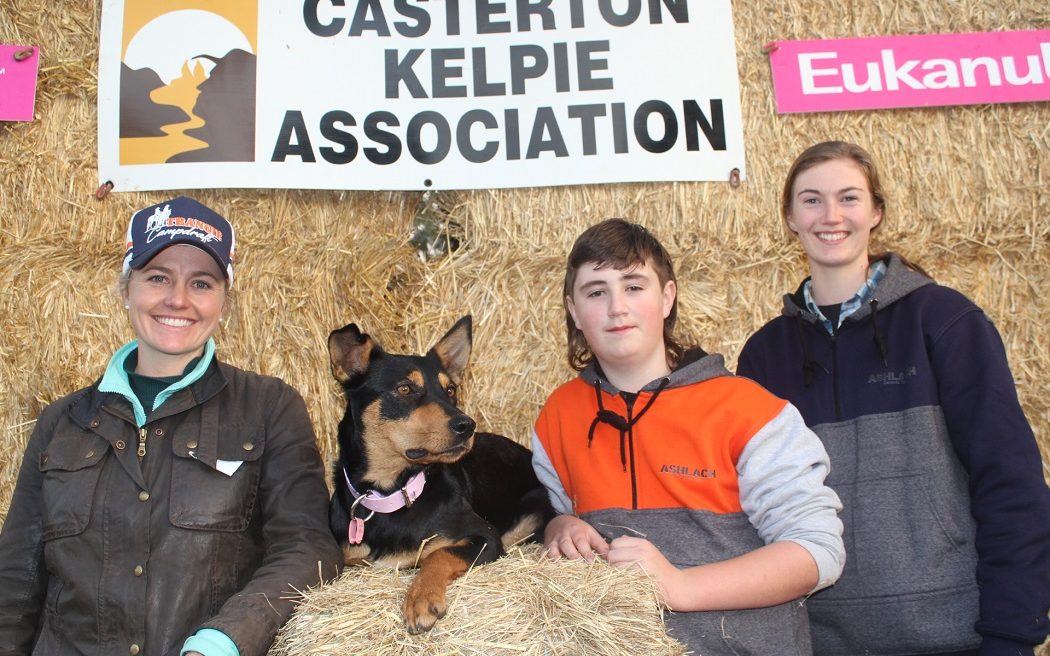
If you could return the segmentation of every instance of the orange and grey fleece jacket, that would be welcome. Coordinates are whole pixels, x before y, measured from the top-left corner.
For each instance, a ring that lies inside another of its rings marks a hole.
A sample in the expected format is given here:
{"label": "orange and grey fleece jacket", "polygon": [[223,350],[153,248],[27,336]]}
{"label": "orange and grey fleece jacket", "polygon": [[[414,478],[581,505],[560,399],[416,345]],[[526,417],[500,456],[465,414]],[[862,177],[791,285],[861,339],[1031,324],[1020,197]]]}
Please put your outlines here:
{"label": "orange and grey fleece jacket", "polygon": [[[725,560],[780,540],[795,541],[812,555],[820,573],[816,590],[832,584],[840,575],[845,559],[839,498],[824,482],[830,464],[821,441],[807,428],[796,409],[749,380],[731,375],[718,354],[688,359],[671,374],[644,387],[630,405],[593,364],[551,394],[537,419],[533,441],[533,465],[558,512],[578,515],[609,540],[620,535],[645,535],[675,566],[686,567]],[[705,654],[734,653],[747,645],[758,653],[809,653],[809,640],[804,608],[792,602],[771,608],[721,613],[671,613],[672,635]]]}

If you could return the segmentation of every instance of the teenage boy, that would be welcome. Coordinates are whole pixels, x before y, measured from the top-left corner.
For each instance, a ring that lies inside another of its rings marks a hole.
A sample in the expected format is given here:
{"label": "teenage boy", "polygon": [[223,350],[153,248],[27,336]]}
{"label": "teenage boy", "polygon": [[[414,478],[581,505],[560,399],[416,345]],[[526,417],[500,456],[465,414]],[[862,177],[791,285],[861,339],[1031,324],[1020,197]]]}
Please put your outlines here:
{"label": "teenage boy", "polygon": [[673,335],[677,311],[677,287],[672,263],[665,249],[644,227],[619,219],[609,219],[582,232],[569,254],[564,285],[569,362],[581,375],[552,392],[537,420],[533,440],[533,465],[560,515],[547,526],[544,540],[551,556],[591,560],[597,555],[618,566],[639,565],[653,577],[669,614],[670,635],[702,654],[811,654],[807,616],[798,598],[835,583],[845,560],[837,495],[823,483],[829,469],[827,453],[794,407],[749,380],[730,375],[721,356],[683,347]]}

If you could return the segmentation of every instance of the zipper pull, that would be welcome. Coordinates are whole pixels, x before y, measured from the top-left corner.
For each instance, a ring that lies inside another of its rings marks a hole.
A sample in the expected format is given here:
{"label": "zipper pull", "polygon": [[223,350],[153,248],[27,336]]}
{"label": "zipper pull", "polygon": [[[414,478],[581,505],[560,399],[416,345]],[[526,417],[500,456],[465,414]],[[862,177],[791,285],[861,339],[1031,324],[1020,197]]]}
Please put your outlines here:
{"label": "zipper pull", "polygon": [[147,431],[145,427],[141,427],[139,430],[139,434],[137,454],[140,459],[146,455],[146,441]]}

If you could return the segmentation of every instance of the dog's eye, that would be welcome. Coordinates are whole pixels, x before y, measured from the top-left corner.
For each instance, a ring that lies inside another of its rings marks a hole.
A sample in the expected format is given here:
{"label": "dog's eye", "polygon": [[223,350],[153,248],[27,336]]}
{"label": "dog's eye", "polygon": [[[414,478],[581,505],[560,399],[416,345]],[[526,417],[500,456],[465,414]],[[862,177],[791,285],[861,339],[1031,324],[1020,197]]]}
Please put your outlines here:
{"label": "dog's eye", "polygon": [[411,395],[412,389],[410,385],[406,384],[401,384],[396,387],[397,393],[403,396]]}
{"label": "dog's eye", "polygon": [[451,384],[446,387],[446,392],[449,397],[455,399],[457,392],[457,385]]}

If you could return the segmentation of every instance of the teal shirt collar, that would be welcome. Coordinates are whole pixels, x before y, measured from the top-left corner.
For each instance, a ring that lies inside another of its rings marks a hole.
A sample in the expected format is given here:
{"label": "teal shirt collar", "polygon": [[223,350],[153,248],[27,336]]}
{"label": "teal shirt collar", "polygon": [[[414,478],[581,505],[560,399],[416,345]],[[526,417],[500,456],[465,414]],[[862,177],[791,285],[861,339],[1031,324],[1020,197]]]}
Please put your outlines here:
{"label": "teal shirt collar", "polygon": [[[133,408],[137,427],[145,426],[148,413],[143,407],[131,388],[124,366],[125,359],[138,348],[138,340],[133,340],[117,350],[111,358],[99,386],[99,391],[118,394],[126,398]],[[209,338],[205,345],[203,354],[195,368],[180,379],[163,390],[156,398],[151,411],[159,407],[173,394],[187,387],[201,378],[207,370],[214,357],[215,347],[214,338]]]}

